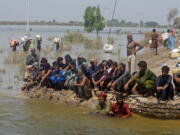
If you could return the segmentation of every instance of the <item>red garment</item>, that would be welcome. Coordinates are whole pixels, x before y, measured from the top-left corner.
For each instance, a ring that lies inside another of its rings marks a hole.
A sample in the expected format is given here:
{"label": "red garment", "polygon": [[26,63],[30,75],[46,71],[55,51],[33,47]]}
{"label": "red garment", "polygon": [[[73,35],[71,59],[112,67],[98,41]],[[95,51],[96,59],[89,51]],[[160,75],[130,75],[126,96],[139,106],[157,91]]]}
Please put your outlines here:
{"label": "red garment", "polygon": [[127,117],[126,118],[131,116],[132,115],[130,109],[129,110],[128,104],[123,104],[122,106],[118,106],[116,103],[113,103],[110,108],[110,111],[108,112],[113,112],[115,116],[123,117]]}

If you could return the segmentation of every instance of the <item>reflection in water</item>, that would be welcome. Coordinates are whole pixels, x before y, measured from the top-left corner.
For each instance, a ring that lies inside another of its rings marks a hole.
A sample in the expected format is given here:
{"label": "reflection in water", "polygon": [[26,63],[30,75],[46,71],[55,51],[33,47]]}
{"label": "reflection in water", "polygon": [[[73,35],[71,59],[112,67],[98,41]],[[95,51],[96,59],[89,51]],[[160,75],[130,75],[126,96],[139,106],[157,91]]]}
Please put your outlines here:
{"label": "reflection in water", "polygon": [[179,126],[180,122],[175,120],[162,120],[145,118],[134,114],[132,118],[126,119],[111,118],[104,116],[97,116],[89,115],[88,110],[83,108],[76,108],[68,106],[62,105],[56,103],[44,101],[40,101],[21,99],[17,99],[0,97],[0,107],[4,109],[0,109],[0,134],[7,134],[7,135],[11,134],[24,135],[24,134],[29,135],[36,135],[34,134],[47,135],[51,134],[55,135],[57,134],[68,135],[77,134],[88,135],[92,135],[96,134],[101,135],[111,135],[109,134],[117,135],[121,134],[132,135],[169,135],[176,134],[180,133]]}

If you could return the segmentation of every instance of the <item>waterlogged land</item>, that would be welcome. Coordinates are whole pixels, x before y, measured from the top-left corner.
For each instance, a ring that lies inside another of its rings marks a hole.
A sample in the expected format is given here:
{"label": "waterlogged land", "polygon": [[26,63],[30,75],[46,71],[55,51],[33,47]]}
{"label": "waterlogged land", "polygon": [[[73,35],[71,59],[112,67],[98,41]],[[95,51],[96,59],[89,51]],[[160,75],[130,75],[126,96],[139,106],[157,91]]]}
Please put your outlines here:
{"label": "waterlogged land", "polygon": [[[20,56],[16,55],[12,58],[10,53],[11,51],[8,45],[8,39],[12,37],[19,39],[24,33],[25,26],[12,26],[0,27],[0,28],[3,32],[0,38],[0,44],[3,51],[0,55],[0,68],[3,72],[0,73],[0,134],[5,135],[41,135],[47,135],[51,134],[56,135],[62,134],[63,135],[74,135],[72,134],[92,135],[96,134],[101,135],[107,135],[111,134],[116,135],[122,134],[131,135],[179,135],[180,131],[179,127],[180,121],[178,120],[164,120],[147,118],[134,114],[132,118],[124,119],[110,118],[106,116],[95,116],[89,114],[90,109],[79,107],[74,107],[53,102],[31,99],[21,96],[20,89],[23,83],[21,74],[23,69],[19,68],[23,65],[16,64],[23,60]],[[67,27],[58,27],[54,26],[50,27],[46,26],[41,27],[37,26],[33,26],[32,38],[37,34],[41,34],[43,37],[43,51],[40,56],[47,56],[51,64],[55,57],[56,56],[62,55],[69,53],[73,56],[82,55],[89,59],[94,57],[100,60],[110,58],[119,60],[121,56],[125,56],[126,35],[120,35],[112,34],[115,40],[116,47],[120,47],[120,56],[114,54],[104,54],[103,50],[91,49],[87,49],[81,44],[71,44],[72,49],[61,52],[55,53],[54,47],[52,42],[48,41],[47,38],[59,35],[63,37],[66,33],[57,32],[63,29],[67,29]],[[161,62],[172,65],[176,62],[169,60],[166,50],[161,50],[161,54],[158,56],[154,56],[149,52],[143,55],[138,56],[138,60],[146,59],[152,70],[159,74],[160,70],[160,66]],[[139,41],[143,39],[144,35],[135,35],[135,39]],[[94,34],[86,34],[87,37],[94,39],[97,36]],[[15,64],[7,64],[6,58],[10,60],[9,63],[13,61],[18,62]],[[107,35],[101,34],[102,39],[107,39]],[[20,53],[22,50],[18,48]],[[95,57],[94,54],[98,54]]]}

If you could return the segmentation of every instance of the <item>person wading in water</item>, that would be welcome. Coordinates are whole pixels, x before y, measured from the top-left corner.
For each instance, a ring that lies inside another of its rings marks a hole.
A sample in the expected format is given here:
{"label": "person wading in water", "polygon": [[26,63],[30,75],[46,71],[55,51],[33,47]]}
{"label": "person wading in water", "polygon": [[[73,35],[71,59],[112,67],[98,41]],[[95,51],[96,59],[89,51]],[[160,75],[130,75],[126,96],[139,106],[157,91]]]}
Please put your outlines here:
{"label": "person wading in water", "polygon": [[153,29],[152,32],[152,36],[151,34],[152,42],[151,47],[153,50],[153,52],[156,56],[158,53],[158,38],[159,36],[157,32],[156,33],[156,29]]}
{"label": "person wading in water", "polygon": [[[133,36],[134,35],[130,34],[128,35],[127,36],[128,43],[127,46],[127,71],[129,71],[132,75],[136,70],[136,52],[142,49],[144,47],[138,43],[137,43],[133,40]],[[139,47],[138,48],[138,49],[135,48]]]}

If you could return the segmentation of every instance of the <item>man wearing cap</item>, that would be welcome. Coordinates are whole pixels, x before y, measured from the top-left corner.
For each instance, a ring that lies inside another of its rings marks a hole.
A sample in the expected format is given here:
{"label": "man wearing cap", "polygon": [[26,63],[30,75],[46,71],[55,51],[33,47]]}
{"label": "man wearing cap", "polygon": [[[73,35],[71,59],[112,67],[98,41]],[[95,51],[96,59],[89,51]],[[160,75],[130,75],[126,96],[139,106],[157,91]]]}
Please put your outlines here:
{"label": "man wearing cap", "polygon": [[136,52],[137,52],[143,48],[143,46],[133,40],[133,36],[134,35],[130,34],[128,35],[127,36],[127,42],[128,40],[127,49],[127,72],[128,70],[131,74],[134,73],[136,70]]}
{"label": "man wearing cap", "polygon": [[116,99],[116,103],[114,103],[112,104],[108,113],[109,116],[117,116],[123,118],[127,118],[132,116],[132,114],[128,106],[128,104],[124,103],[123,98],[124,97],[120,94],[121,95],[117,95]]}
{"label": "man wearing cap", "polygon": [[95,109],[94,113],[102,114],[104,114],[108,113],[109,109],[109,105],[107,101],[107,95],[103,93],[100,93],[98,96],[98,104],[96,106],[96,111]]}

